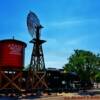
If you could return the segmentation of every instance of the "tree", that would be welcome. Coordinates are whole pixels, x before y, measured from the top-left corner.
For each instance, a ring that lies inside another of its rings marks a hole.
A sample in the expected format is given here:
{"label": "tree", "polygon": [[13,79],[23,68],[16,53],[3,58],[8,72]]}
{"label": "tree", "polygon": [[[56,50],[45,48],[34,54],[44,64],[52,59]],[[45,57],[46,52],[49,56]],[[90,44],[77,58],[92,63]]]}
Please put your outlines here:
{"label": "tree", "polygon": [[96,75],[98,71],[97,71],[100,67],[100,55],[97,55],[89,51],[81,50],[74,50],[74,54],[73,54],[69,57],[69,61],[66,65],[65,63],[64,70],[67,72],[76,72],[79,76],[82,83],[83,81],[85,86],[87,84],[91,85],[89,84],[94,80]]}

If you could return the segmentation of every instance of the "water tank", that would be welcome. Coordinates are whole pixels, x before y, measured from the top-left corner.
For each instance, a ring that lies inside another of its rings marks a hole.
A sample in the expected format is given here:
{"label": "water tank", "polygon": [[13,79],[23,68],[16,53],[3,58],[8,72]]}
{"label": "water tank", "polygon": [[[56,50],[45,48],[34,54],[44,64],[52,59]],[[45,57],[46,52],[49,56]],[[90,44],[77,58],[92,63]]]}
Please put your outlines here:
{"label": "water tank", "polygon": [[18,40],[12,39],[7,39],[5,40],[0,40],[0,69],[20,69],[24,67],[24,60],[25,50],[26,44],[23,42]]}

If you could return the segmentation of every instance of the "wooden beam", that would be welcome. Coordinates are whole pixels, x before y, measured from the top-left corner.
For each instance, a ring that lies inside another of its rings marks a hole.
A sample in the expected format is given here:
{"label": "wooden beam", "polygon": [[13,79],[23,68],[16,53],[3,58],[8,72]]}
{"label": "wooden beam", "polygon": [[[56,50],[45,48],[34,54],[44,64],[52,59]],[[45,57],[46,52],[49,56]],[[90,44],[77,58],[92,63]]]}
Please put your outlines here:
{"label": "wooden beam", "polygon": [[2,71],[1,73],[4,77],[4,78],[8,80],[8,83],[5,84],[2,88],[2,89],[8,87],[9,84],[11,84],[17,89],[20,91],[21,91],[21,88],[13,82],[22,74],[20,73],[19,73],[14,77],[11,79]]}

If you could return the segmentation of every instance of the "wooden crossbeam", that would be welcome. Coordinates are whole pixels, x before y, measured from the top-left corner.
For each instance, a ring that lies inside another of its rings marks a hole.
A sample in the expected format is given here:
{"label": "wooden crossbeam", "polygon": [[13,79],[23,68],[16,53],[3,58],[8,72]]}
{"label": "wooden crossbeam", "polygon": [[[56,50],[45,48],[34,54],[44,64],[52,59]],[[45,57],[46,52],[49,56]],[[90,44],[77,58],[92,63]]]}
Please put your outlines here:
{"label": "wooden crossbeam", "polygon": [[5,84],[2,88],[2,89],[8,87],[9,84],[10,86],[10,84],[14,86],[14,87],[20,91],[21,91],[21,90],[18,85],[17,86],[14,82],[20,75],[21,77],[21,73],[19,73],[14,77],[11,79],[3,72],[1,70],[1,73],[5,78],[6,79],[8,80],[8,83]]}
{"label": "wooden crossbeam", "polygon": [[[45,86],[47,89],[48,87],[45,81],[45,77],[46,73],[35,73],[34,71],[34,76],[35,76],[37,80],[38,78],[38,82],[32,87],[37,88],[40,83],[42,85],[40,86]],[[38,76],[41,74],[44,74],[42,76]]]}

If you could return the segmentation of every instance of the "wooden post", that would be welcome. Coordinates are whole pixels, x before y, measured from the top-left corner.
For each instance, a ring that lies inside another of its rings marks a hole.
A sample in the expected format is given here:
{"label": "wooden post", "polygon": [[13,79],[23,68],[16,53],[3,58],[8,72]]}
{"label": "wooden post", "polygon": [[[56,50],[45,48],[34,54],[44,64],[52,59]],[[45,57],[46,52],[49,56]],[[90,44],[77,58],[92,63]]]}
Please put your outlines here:
{"label": "wooden post", "polygon": [[0,89],[2,86],[2,79],[1,68],[0,71]]}

